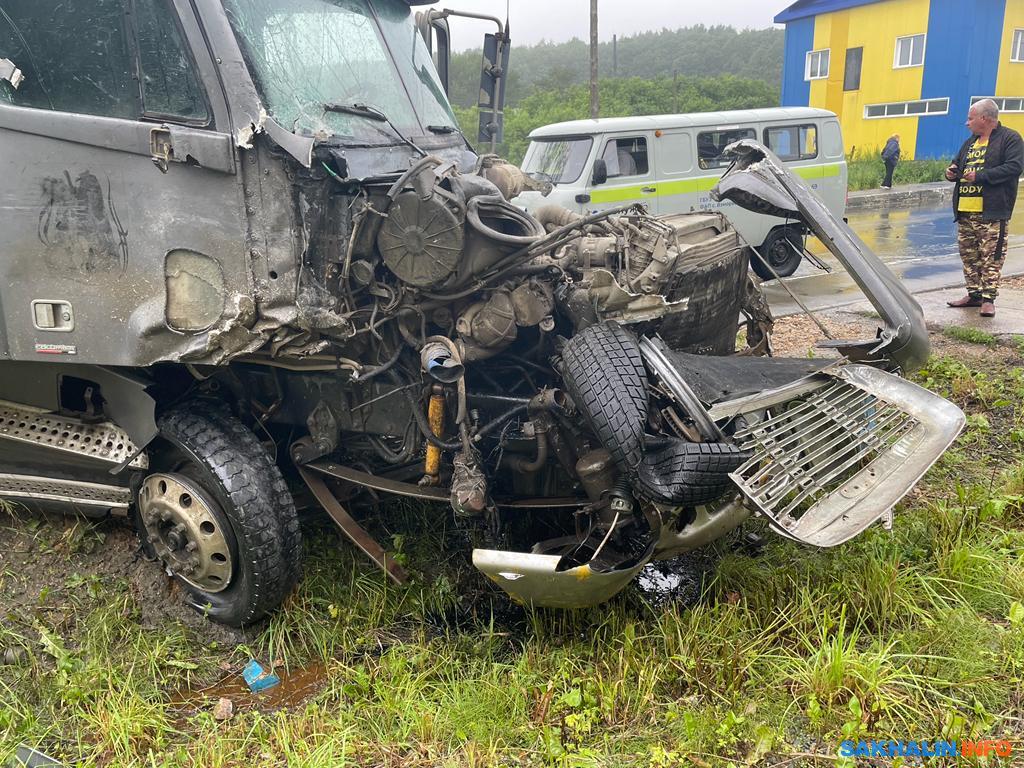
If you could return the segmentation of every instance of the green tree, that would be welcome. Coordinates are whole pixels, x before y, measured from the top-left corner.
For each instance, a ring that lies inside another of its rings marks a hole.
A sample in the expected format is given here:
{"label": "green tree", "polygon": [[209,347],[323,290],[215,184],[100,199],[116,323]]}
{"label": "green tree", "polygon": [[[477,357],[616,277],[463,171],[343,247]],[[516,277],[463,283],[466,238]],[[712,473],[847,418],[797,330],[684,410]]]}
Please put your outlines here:
{"label": "green tree", "polygon": [[[779,89],[763,81],[729,75],[713,77],[678,76],[650,78],[604,79],[599,82],[602,117],[646,115],[756,108],[778,105]],[[563,121],[586,118],[589,114],[589,88],[582,83],[534,91],[515,106],[506,109],[504,142],[498,148],[499,153],[514,163],[521,162],[529,141],[528,134],[537,127]],[[476,108],[456,107],[456,115],[466,136],[475,144],[478,127],[478,113]]]}

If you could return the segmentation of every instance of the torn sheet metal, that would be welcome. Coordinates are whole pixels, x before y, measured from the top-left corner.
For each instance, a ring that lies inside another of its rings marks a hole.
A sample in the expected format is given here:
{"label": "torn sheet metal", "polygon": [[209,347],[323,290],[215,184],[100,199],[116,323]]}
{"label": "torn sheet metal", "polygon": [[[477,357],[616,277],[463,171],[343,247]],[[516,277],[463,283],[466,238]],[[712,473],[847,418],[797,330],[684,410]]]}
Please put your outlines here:
{"label": "torn sheet metal", "polygon": [[915,299],[859,237],[842,221],[838,220],[801,178],[787,170],[772,152],[756,141],[745,139],[729,145],[725,152],[734,159],[734,163],[710,193],[714,200],[729,200],[752,211],[800,219],[842,264],[880,315],[883,323],[875,340],[848,343],[847,348],[860,351],[861,359],[891,363],[891,367],[907,371],[915,370],[928,359],[929,343],[922,311]]}
{"label": "torn sheet metal", "polygon": [[689,297],[674,301],[668,301],[660,294],[644,294],[630,292],[622,287],[611,272],[605,269],[594,269],[592,275],[589,288],[589,294],[597,310],[607,319],[613,319],[626,324],[648,321],[686,310],[689,305]]}
{"label": "torn sheet metal", "polygon": [[599,571],[586,564],[566,569],[559,569],[564,558],[560,556],[496,550],[473,549],[473,565],[505,591],[518,603],[537,607],[574,608],[592,606],[606,601],[622,590],[650,560],[654,549],[652,544],[636,564],[621,570]]}
{"label": "torn sheet metal", "polygon": [[310,168],[312,164],[312,156],[315,140],[311,137],[305,137],[296,135],[276,122],[262,107],[257,120],[251,120],[236,132],[236,143],[239,148],[249,150],[253,149],[253,140],[256,135],[264,133],[268,136],[279,146],[306,168]]}

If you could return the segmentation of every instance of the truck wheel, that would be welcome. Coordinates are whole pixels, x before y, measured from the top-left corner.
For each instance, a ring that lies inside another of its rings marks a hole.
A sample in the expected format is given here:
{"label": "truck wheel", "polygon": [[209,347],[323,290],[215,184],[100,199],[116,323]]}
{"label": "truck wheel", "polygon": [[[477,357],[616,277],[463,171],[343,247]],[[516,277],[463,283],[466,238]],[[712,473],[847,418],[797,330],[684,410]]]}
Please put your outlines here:
{"label": "truck wheel", "polygon": [[645,427],[648,415],[647,377],[636,337],[612,320],[588,327],[573,337],[562,350],[565,386],[574,403],[622,473],[631,479],[635,476],[643,455]]}
{"label": "truck wheel", "polygon": [[780,227],[771,231],[761,246],[756,249],[761,258],[754,254],[751,259],[751,266],[754,272],[763,279],[770,280],[775,277],[765,265],[764,260],[768,262],[780,278],[792,275],[798,268],[802,259],[803,249],[803,239],[799,231],[791,228]]}
{"label": "truck wheel", "polygon": [[301,566],[301,538],[294,504],[281,474],[252,432],[231,415],[210,406],[196,404],[166,412],[158,421],[161,434],[150,461],[154,471],[143,480],[137,495],[138,528],[145,547],[159,558],[189,594],[189,603],[215,621],[233,626],[252,624],[279,606],[297,582]]}

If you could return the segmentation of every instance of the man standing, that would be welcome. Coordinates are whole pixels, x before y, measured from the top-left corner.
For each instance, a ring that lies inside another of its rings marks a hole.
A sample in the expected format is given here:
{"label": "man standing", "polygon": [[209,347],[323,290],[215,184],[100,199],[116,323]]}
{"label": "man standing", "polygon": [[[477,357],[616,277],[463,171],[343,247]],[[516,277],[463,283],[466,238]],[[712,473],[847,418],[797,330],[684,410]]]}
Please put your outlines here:
{"label": "man standing", "polygon": [[1014,207],[1019,179],[1024,165],[1024,144],[1018,132],[1001,125],[998,119],[998,107],[992,99],[982,99],[970,107],[966,124],[972,135],[964,143],[946,172],[946,179],[955,182],[953,197],[954,216],[958,225],[958,245],[964,271],[967,293],[963,298],[947,303],[952,307],[980,307],[981,317],[992,317],[995,313],[994,302],[997,295],[1001,269],[1007,252],[1007,225]]}
{"label": "man standing", "polygon": [[887,141],[881,153],[881,157],[885,167],[885,178],[880,186],[884,189],[891,189],[893,173],[900,156],[899,134],[893,134]]}

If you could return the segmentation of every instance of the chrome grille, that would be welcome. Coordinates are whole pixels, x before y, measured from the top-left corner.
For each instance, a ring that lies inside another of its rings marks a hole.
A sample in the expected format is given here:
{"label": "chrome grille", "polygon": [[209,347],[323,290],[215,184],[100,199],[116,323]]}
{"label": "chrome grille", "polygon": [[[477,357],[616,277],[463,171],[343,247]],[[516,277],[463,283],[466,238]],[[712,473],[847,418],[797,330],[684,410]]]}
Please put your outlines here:
{"label": "chrome grille", "polygon": [[860,496],[892,468],[875,466],[878,459],[907,451],[919,442],[914,429],[920,424],[910,413],[868,391],[845,380],[833,379],[818,390],[770,409],[766,419],[736,433],[735,439],[743,447],[754,452],[752,458],[731,475],[746,496],[785,532],[791,534],[802,517],[830,495],[838,492],[845,496]]}

